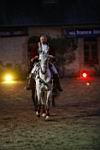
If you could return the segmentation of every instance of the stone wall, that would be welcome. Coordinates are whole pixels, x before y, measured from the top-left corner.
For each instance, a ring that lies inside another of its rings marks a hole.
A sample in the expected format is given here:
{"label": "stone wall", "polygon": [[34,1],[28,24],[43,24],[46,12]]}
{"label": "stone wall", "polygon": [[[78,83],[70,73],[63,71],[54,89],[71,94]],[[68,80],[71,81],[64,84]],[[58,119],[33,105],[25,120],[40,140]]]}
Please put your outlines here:
{"label": "stone wall", "polygon": [[[24,36],[10,37],[0,37],[0,62],[2,62],[5,66],[5,64],[10,63],[14,65],[15,64],[21,65],[22,69],[27,70],[28,68],[28,64],[27,47],[27,43],[29,38],[33,36],[38,36],[45,33],[46,34],[50,36],[52,38],[61,38],[63,35],[64,34],[62,28],[60,27],[32,27],[28,28],[28,36]],[[60,69],[62,73],[61,74],[65,76],[69,76],[75,74],[81,70],[84,66],[84,43],[83,38],[78,38],[77,43],[77,48],[73,53],[75,57],[75,59],[70,63],[65,63]],[[100,38],[98,38],[98,47],[99,65],[97,66],[100,70]],[[67,54],[65,54],[66,60],[67,58]]]}
{"label": "stone wall", "polygon": [[25,65],[27,64],[27,43],[28,37],[26,36],[22,36],[18,37],[6,37],[0,38],[0,62],[1,60],[3,64],[6,65],[8,63],[12,64],[12,65],[16,64]]}
{"label": "stone wall", "polygon": [[61,37],[63,33],[62,34],[62,30],[61,27],[33,27],[35,28],[31,27],[33,28],[29,28],[28,32],[30,37],[33,36],[40,36],[42,34],[46,34],[53,38]]}

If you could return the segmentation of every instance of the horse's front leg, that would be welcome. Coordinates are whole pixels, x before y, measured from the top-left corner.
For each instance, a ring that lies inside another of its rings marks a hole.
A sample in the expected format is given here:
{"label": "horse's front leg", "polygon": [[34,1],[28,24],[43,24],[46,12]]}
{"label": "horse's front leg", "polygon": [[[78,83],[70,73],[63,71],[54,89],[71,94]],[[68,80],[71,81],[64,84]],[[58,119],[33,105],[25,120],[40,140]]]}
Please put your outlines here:
{"label": "horse's front leg", "polygon": [[40,117],[41,105],[41,90],[38,88],[36,89],[37,93],[37,109],[36,114],[39,118]]}
{"label": "horse's front leg", "polygon": [[46,92],[42,91],[41,98],[41,105],[42,117],[45,117],[46,115],[45,102],[45,93]]}
{"label": "horse's front leg", "polygon": [[46,106],[46,119],[48,119],[50,115],[49,108],[49,104],[51,100],[52,93],[53,92],[49,91],[47,93]]}

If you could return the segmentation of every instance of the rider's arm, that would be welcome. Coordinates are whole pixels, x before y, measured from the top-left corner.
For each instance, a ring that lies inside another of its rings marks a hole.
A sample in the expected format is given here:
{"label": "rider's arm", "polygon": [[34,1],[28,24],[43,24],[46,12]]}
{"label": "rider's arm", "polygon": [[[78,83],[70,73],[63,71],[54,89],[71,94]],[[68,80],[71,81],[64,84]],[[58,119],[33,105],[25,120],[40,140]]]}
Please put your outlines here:
{"label": "rider's arm", "polygon": [[38,42],[38,53],[40,54],[42,51],[42,47],[40,42]]}

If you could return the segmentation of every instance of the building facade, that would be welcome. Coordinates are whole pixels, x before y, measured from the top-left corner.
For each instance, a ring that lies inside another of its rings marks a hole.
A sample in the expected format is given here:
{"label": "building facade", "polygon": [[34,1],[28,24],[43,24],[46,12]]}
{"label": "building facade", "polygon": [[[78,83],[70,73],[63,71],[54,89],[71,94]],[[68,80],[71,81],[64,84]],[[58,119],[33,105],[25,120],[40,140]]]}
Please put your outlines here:
{"label": "building facade", "polygon": [[[67,61],[63,66],[64,72],[62,73],[66,76],[76,74],[80,72],[82,70],[88,70],[92,72],[93,73],[97,72],[98,74],[100,71],[100,28],[95,26],[93,28],[92,24],[91,26],[80,26],[74,27],[76,26],[70,27],[51,27],[33,28],[29,28],[29,36],[36,35],[34,36],[38,36],[42,33],[47,33],[50,37],[55,38],[59,38],[64,37],[68,39],[68,38],[75,39],[77,42],[77,47],[74,52],[75,59],[71,63],[67,63]],[[67,58],[67,54],[65,54],[66,60]]]}
{"label": "building facade", "polygon": [[[74,75],[78,74],[81,70],[85,69],[87,70],[91,70],[94,72],[100,72],[100,28],[95,26],[94,27],[88,26],[89,27],[84,26],[80,27],[81,26],[75,27],[76,26],[71,27],[61,26],[44,26],[40,27],[36,26],[37,27],[31,26],[33,27],[14,28],[4,29],[0,31],[0,60],[1,64],[5,65],[8,63],[12,64],[13,66],[17,64],[19,66],[23,69],[21,70],[27,71],[28,67],[29,58],[28,57],[28,40],[33,36],[39,36],[44,33],[48,35],[52,38],[55,39],[59,38],[74,39],[76,42],[77,46],[73,52],[72,51],[73,55],[71,55],[70,50],[65,53],[64,52],[64,57],[65,61],[63,65],[64,66],[60,66],[61,74],[63,74],[63,76],[67,76]],[[68,55],[70,55],[74,57],[73,61],[68,62]]]}

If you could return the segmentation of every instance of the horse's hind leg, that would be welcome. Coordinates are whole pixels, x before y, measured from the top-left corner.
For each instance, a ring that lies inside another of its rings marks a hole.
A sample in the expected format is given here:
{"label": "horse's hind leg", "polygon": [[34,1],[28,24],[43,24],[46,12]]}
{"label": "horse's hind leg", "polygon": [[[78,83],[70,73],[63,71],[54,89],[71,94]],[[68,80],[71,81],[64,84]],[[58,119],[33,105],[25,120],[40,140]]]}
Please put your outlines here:
{"label": "horse's hind leg", "polygon": [[46,111],[46,116],[50,116],[49,108],[47,106]]}
{"label": "horse's hind leg", "polygon": [[32,98],[34,106],[35,111],[37,111],[37,98],[35,89],[32,89]]}
{"label": "horse's hind leg", "polygon": [[56,96],[52,95],[52,106],[55,107],[56,106],[55,101],[55,97]]}
{"label": "horse's hind leg", "polygon": [[44,103],[41,107],[42,113],[42,117],[45,117],[46,115],[46,111]]}
{"label": "horse's hind leg", "polygon": [[41,105],[38,105],[37,108],[36,114],[39,118],[40,117]]}
{"label": "horse's hind leg", "polygon": [[46,108],[46,113],[45,120],[49,120],[50,118],[49,108]]}

